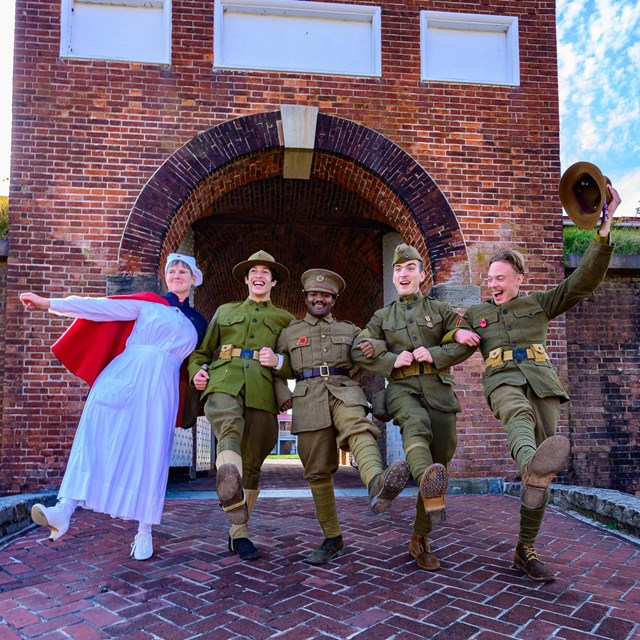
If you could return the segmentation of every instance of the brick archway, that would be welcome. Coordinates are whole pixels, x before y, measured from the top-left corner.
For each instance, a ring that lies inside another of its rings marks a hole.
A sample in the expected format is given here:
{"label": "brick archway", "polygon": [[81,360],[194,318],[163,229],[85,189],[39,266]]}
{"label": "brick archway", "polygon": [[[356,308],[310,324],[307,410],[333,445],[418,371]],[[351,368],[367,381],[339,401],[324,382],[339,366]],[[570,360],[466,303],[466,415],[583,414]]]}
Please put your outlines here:
{"label": "brick archway", "polygon": [[[455,214],[431,177],[409,154],[384,136],[355,122],[322,114],[318,114],[312,170],[310,181],[282,180],[284,149],[279,125],[280,111],[245,116],[222,123],[195,137],[164,162],[141,191],[130,213],[121,243],[119,261],[122,274],[154,274],[164,255],[175,249],[191,228],[197,229],[204,219],[227,225],[247,224],[248,207],[273,210],[264,203],[287,185],[303,183],[307,194],[320,193],[322,197],[342,204],[335,207],[344,223],[324,211],[320,227],[334,229],[330,235],[348,244],[338,249],[348,254],[364,235],[369,238],[358,250],[358,257],[366,260],[371,242],[377,242],[386,231],[397,231],[405,241],[416,245],[427,259],[428,287],[438,284],[469,284],[468,254]],[[276,222],[277,212],[265,217],[253,224],[263,230],[251,241],[243,234],[243,242],[230,253],[228,243],[218,248],[228,261],[239,261],[262,244],[266,227]],[[297,245],[294,251],[291,246],[292,222],[290,215],[288,222],[289,246],[280,246],[279,256],[296,254],[289,262],[305,264],[319,257],[314,250],[306,258]],[[215,256],[208,255],[201,242],[196,242],[196,251],[204,262],[215,262]],[[244,205],[233,206],[234,194],[245,190]],[[313,242],[312,235],[302,233],[298,244]],[[262,196],[246,194],[248,184],[253,186]],[[351,227],[354,233],[341,235],[340,227]],[[304,224],[304,213],[297,211],[298,223]],[[306,215],[314,215],[317,208],[313,205]],[[328,193],[321,185],[332,185]],[[270,247],[279,242],[272,237]],[[224,289],[234,288],[230,281]],[[235,230],[231,238],[242,234]]]}

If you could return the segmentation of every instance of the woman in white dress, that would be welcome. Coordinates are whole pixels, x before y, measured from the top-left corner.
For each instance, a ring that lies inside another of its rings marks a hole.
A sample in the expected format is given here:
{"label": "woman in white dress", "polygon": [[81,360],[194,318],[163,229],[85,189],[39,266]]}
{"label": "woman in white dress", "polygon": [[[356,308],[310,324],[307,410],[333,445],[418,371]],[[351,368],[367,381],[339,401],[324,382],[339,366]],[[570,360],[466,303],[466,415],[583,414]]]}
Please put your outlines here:
{"label": "woman in white dress", "polygon": [[206,330],[206,320],[188,304],[191,287],[202,282],[202,274],[191,256],[170,253],[165,270],[165,280],[169,292],[163,297],[148,294],[111,298],[86,298],[74,296],[62,299],[47,299],[30,292],[19,295],[26,309],[48,310],[56,314],[97,322],[114,321],[134,321],[123,351],[107,364],[97,377],[90,391],[81,417],[55,507],[35,504],[31,514],[34,521],[50,529],[52,541],[58,539],[67,531],[72,513],[78,505],[119,518],[137,520],[139,525],[130,554],[140,561],[153,555],[152,526],[160,523],[163,508],[179,398],[179,373],[182,362],[195,348]]}

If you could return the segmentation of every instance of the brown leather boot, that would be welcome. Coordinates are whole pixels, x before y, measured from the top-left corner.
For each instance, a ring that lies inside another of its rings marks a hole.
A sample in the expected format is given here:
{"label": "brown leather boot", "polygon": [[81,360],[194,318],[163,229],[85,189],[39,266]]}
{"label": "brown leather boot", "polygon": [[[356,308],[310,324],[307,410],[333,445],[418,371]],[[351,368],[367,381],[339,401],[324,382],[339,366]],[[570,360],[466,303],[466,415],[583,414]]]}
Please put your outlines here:
{"label": "brown leather boot", "polygon": [[560,470],[564,467],[570,452],[570,442],[565,436],[555,435],[543,441],[525,467],[522,472],[521,491],[521,502],[526,508],[537,509],[543,506],[549,485]]}
{"label": "brown leather boot", "polygon": [[419,484],[419,492],[422,498],[426,514],[432,524],[439,524],[445,521],[446,517],[445,500],[445,496],[448,484],[448,475],[446,467],[438,463],[429,466],[424,472]]}
{"label": "brown leather boot", "polygon": [[368,496],[371,509],[374,513],[379,514],[386,512],[390,507],[392,502],[400,493],[405,487],[410,475],[409,465],[404,461],[395,461],[383,472],[375,476],[368,486]]}
{"label": "brown leather boot", "polygon": [[544,582],[550,582],[555,580],[555,576],[543,563],[538,560],[536,552],[533,547],[525,547],[522,543],[518,543],[515,553],[513,567],[521,570],[534,580]]}
{"label": "brown leather boot", "polygon": [[439,569],[441,565],[438,559],[431,551],[427,535],[422,536],[414,531],[408,550],[410,555],[416,560],[419,567],[424,570],[431,571],[435,571]]}

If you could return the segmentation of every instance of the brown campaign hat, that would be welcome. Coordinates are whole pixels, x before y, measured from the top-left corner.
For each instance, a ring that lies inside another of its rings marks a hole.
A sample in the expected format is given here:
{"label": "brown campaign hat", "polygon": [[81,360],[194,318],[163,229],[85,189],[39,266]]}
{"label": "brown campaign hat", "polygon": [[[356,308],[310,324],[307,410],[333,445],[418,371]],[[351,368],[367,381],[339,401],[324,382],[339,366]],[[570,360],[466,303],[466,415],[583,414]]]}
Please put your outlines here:
{"label": "brown campaign hat", "polygon": [[394,253],[393,261],[392,265],[394,266],[398,264],[401,264],[410,260],[417,260],[424,264],[424,262],[418,251],[413,247],[403,243],[397,246]]}
{"label": "brown campaign hat", "polygon": [[346,285],[344,279],[338,274],[332,271],[321,269],[311,269],[304,272],[301,277],[301,281],[303,288],[303,292],[316,291],[322,291],[331,293],[337,296],[345,289]]}
{"label": "brown campaign hat", "polygon": [[582,229],[594,229],[598,222],[605,202],[609,203],[613,199],[606,186],[611,183],[608,177],[604,176],[597,166],[588,162],[579,162],[570,166],[561,177],[559,189],[560,200],[565,210],[573,222]]}
{"label": "brown campaign hat", "polygon": [[259,265],[270,267],[274,275],[274,279],[280,284],[287,280],[289,273],[288,269],[283,265],[275,261],[272,255],[262,250],[251,255],[246,261],[237,264],[232,271],[233,277],[243,283],[245,274],[252,266]]}

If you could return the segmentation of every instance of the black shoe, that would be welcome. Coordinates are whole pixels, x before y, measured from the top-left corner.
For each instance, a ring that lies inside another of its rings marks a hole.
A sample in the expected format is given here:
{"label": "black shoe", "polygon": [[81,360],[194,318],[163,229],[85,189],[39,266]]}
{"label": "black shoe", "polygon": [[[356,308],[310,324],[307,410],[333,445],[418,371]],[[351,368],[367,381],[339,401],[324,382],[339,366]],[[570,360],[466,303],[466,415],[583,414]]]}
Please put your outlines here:
{"label": "black shoe", "polygon": [[344,546],[342,536],[338,536],[333,538],[325,538],[321,546],[310,554],[304,561],[309,564],[318,565],[328,563],[331,559],[336,558],[342,555]]}
{"label": "black shoe", "polygon": [[231,553],[236,553],[244,560],[254,560],[260,557],[261,553],[248,538],[240,538],[234,539],[228,538],[228,548]]}

